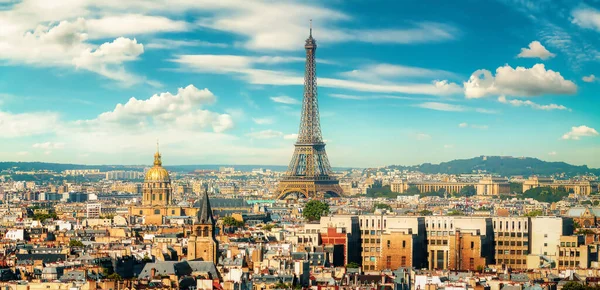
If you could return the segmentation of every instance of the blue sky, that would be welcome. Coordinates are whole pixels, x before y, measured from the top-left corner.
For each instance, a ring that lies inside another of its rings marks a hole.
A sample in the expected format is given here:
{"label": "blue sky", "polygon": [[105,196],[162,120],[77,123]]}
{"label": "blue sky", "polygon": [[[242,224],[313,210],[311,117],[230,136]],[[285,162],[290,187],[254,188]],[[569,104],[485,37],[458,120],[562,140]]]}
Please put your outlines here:
{"label": "blue sky", "polygon": [[283,1],[111,0],[95,1],[0,0],[0,142],[0,160],[98,164],[150,164],[159,138],[165,164],[288,164],[298,129],[304,65],[304,41],[308,35],[308,19],[313,19],[313,35],[318,42],[317,65],[322,130],[332,166],[375,166],[443,161],[482,155],[528,156],[548,160],[600,167],[600,97],[600,1],[564,1]]}

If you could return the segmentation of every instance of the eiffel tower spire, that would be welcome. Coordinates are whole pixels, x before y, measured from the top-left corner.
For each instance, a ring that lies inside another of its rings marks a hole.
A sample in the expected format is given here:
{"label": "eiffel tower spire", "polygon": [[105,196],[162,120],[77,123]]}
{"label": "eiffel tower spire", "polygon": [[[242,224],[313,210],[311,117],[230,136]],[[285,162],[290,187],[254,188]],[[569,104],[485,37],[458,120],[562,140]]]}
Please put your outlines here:
{"label": "eiffel tower spire", "polygon": [[316,41],[312,35],[312,19],[309,36],[305,41],[306,61],[305,66],[304,89],[301,118],[298,137],[295,146],[295,150],[285,175],[280,182],[277,191],[279,199],[287,198],[291,194],[308,198],[321,198],[325,196],[332,196],[337,197],[342,196],[342,190],[337,179],[333,176],[326,152],[321,130],[318,102],[316,67],[315,55],[317,47]]}

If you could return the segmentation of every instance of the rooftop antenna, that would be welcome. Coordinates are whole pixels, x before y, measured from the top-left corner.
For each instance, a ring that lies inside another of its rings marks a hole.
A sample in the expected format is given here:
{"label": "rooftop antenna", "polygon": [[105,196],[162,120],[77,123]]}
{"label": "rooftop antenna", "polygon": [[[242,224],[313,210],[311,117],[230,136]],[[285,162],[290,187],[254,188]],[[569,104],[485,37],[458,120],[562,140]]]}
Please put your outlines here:
{"label": "rooftop antenna", "polygon": [[312,38],[312,19],[310,19],[310,35]]}

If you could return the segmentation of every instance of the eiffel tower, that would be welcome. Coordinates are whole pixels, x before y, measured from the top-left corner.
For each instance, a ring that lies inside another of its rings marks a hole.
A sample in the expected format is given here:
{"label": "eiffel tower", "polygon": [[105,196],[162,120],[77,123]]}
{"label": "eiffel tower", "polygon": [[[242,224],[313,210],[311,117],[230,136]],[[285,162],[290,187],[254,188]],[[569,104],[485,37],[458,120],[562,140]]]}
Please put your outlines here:
{"label": "eiffel tower", "polygon": [[333,175],[325,149],[325,144],[322,137],[318,106],[315,53],[317,45],[315,40],[312,36],[312,23],[310,33],[305,43],[306,56],[303,99],[301,119],[298,138],[295,144],[295,150],[288,168],[277,189],[277,199],[284,199],[293,197],[298,198],[302,197],[311,199],[329,197],[341,197],[343,193],[338,181]]}

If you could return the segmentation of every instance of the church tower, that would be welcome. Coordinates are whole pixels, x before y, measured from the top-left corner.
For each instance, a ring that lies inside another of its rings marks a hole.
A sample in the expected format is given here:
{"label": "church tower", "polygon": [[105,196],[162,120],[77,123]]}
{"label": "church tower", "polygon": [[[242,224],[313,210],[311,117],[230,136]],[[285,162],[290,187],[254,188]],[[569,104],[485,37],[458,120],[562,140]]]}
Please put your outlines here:
{"label": "church tower", "polygon": [[217,262],[217,256],[218,244],[215,238],[215,221],[213,217],[209,199],[207,192],[205,191],[198,210],[197,217],[197,221],[193,226],[191,235],[188,241],[188,252],[187,260],[194,260],[211,261],[216,264]]}
{"label": "church tower", "polygon": [[159,152],[157,143],[157,151],[154,156],[154,166],[148,170],[145,176],[143,187],[143,200],[142,204],[145,206],[167,206],[172,204],[172,189],[171,180],[168,171],[162,166],[161,155]]}

